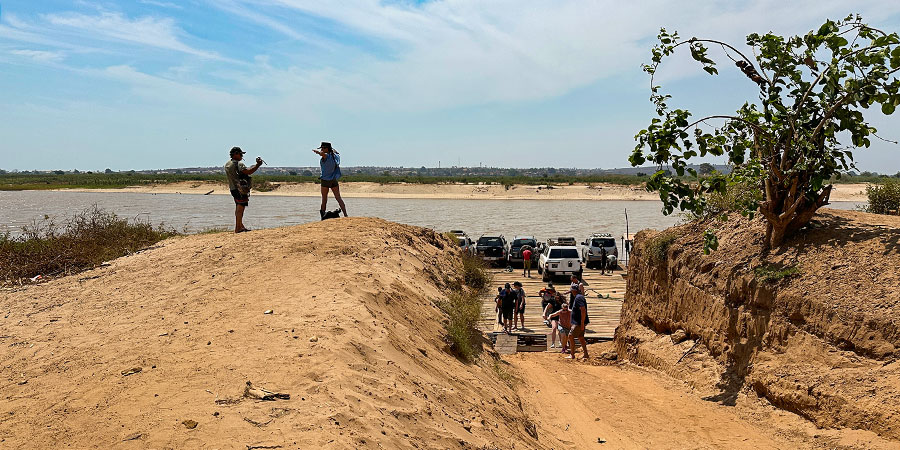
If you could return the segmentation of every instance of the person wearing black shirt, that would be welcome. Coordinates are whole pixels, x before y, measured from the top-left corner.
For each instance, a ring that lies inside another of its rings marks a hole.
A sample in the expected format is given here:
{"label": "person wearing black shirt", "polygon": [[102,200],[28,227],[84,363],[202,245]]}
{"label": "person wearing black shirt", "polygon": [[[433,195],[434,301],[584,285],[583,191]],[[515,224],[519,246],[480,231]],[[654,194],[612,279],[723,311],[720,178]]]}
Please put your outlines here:
{"label": "person wearing black shirt", "polygon": [[512,332],[513,317],[518,298],[518,293],[510,288],[509,283],[506,283],[504,291],[501,295],[501,308],[504,324],[504,331],[508,334]]}
{"label": "person wearing black shirt", "polygon": [[590,323],[587,311],[587,306],[585,297],[573,287],[571,292],[576,295],[572,307],[572,327],[569,336],[569,347],[571,359],[575,359],[575,340],[578,339],[582,346],[583,350],[583,358],[586,359],[589,357],[586,344],[585,333],[585,326]]}

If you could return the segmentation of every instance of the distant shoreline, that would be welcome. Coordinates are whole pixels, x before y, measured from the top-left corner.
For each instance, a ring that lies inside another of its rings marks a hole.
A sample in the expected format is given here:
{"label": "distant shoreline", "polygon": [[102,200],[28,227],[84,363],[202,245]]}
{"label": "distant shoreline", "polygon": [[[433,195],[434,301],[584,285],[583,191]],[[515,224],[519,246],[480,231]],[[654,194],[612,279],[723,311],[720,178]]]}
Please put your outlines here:
{"label": "distant shoreline", "polygon": [[[647,191],[640,185],[623,185],[603,183],[560,185],[550,187],[529,185],[512,185],[508,188],[502,185],[467,184],[459,183],[436,184],[351,182],[343,182],[340,186],[342,196],[350,198],[447,199],[539,200],[552,200],[659,201],[658,194]],[[54,189],[55,192],[90,192],[180,194],[203,195],[212,191],[210,195],[229,195],[228,186],[222,183],[202,181],[135,186],[107,189]],[[316,183],[274,182],[275,189],[267,192],[253,191],[252,196],[265,196],[320,197],[320,186]],[[831,196],[831,201],[866,202],[865,183],[853,184],[835,184]]]}

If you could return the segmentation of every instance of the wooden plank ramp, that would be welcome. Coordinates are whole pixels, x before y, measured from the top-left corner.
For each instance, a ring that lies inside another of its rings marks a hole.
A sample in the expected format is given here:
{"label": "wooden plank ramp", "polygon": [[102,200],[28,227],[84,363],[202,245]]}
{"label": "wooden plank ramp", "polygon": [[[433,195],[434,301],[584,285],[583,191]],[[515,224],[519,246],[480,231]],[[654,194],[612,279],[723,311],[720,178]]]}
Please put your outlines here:
{"label": "wooden plank ramp", "polygon": [[[497,321],[494,299],[496,295],[498,286],[518,281],[522,284],[526,294],[525,329],[514,332],[518,343],[518,351],[546,351],[549,328],[543,324],[541,307],[538,292],[547,285],[533,269],[531,278],[523,277],[521,269],[515,269],[511,272],[507,272],[503,269],[491,269],[493,276],[492,288],[482,298],[482,317],[479,328],[495,342],[498,334],[503,334],[502,327]],[[620,320],[621,308],[625,292],[625,272],[621,270],[602,275],[596,270],[585,269],[581,280],[585,284],[589,315],[591,323],[586,328],[585,337],[590,342],[611,340]],[[568,277],[557,277],[552,280],[556,289],[567,296],[570,282]],[[603,298],[597,298],[602,294]]]}

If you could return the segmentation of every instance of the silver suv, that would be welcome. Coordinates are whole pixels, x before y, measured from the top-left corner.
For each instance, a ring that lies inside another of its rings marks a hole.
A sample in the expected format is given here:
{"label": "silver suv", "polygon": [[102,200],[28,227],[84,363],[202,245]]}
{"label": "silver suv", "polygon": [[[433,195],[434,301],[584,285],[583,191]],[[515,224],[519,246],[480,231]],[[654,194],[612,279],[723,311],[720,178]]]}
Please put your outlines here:
{"label": "silver suv", "polygon": [[582,258],[588,268],[599,267],[601,258],[601,248],[605,249],[607,254],[607,268],[613,269],[617,267],[618,252],[615,240],[610,233],[594,233],[582,243]]}
{"label": "silver suv", "polygon": [[456,236],[459,245],[461,249],[468,253],[475,254],[475,243],[466,233],[461,230],[452,230],[449,232]]}

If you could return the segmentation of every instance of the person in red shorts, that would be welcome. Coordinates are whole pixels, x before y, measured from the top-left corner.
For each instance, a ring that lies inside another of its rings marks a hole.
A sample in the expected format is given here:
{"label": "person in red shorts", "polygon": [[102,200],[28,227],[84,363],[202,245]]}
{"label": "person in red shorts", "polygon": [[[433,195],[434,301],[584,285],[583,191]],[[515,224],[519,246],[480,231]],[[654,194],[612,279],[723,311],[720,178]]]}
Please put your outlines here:
{"label": "person in red shorts", "polygon": [[531,249],[526,246],[522,252],[523,262],[523,276],[531,277],[530,270],[531,272],[531,259],[533,254]]}

